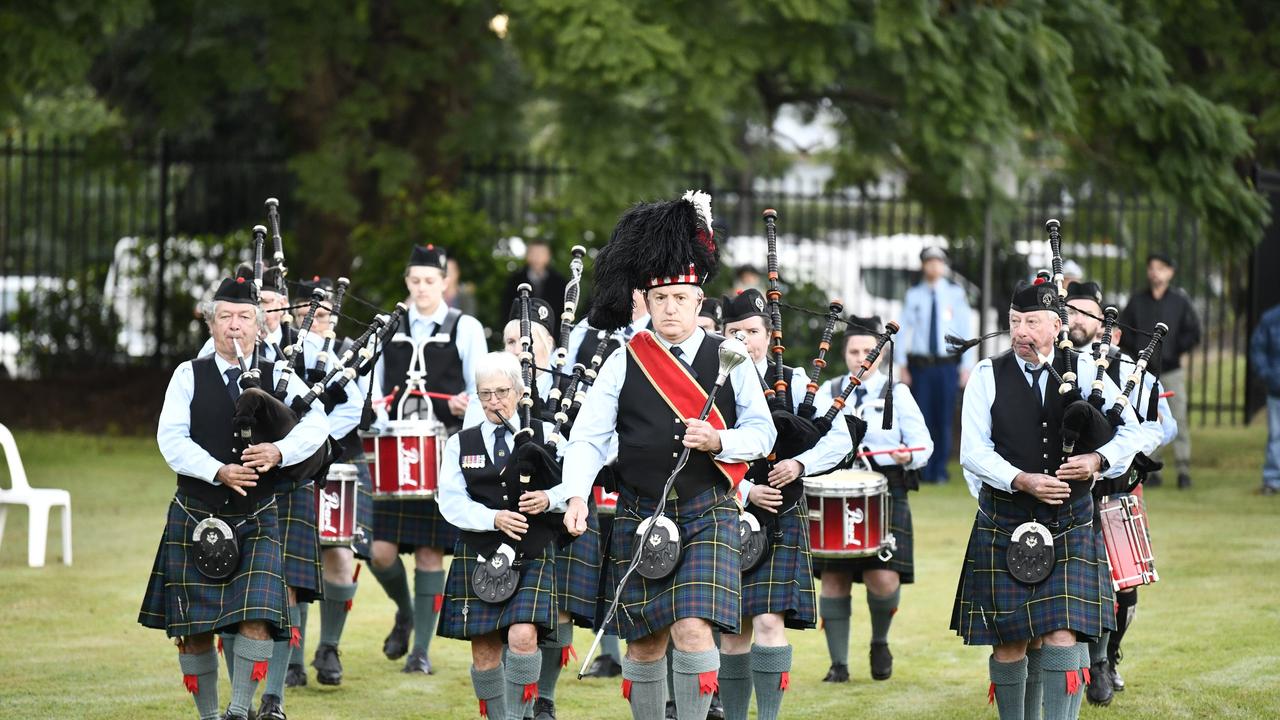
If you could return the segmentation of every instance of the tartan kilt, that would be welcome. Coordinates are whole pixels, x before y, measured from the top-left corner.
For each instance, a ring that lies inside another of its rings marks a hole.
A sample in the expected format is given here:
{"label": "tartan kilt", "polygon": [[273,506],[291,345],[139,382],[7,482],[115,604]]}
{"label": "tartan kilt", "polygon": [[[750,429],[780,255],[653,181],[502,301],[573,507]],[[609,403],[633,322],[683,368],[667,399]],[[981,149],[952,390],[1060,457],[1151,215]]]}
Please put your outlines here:
{"label": "tartan kilt", "polygon": [[532,623],[537,627],[540,637],[554,631],[557,625],[556,568],[553,543],[548,545],[538,558],[525,558],[520,575],[520,584],[513,596],[502,604],[491,604],[479,599],[472,591],[471,577],[476,567],[476,554],[460,539],[454,547],[444,591],[444,600],[438,626],[438,635],[445,637],[464,640],[501,630],[505,641],[506,630],[512,625],[520,623]]}
{"label": "tartan kilt", "polygon": [[556,553],[556,591],[558,608],[569,613],[572,623],[585,628],[592,628],[594,624],[601,571],[601,542],[600,525],[594,499],[590,498],[588,502],[587,531]]}
{"label": "tartan kilt", "polygon": [[400,553],[412,553],[419,546],[438,548],[448,554],[459,540],[459,532],[444,519],[435,499],[397,499],[378,499],[373,501],[373,536],[376,540],[398,543]]}
{"label": "tartan kilt", "polygon": [[970,537],[954,605],[951,627],[968,645],[992,645],[1030,640],[1056,630],[1071,630],[1088,637],[1098,637],[1105,627],[1106,615],[1114,615],[1114,598],[1110,583],[1101,583],[1099,548],[1093,524],[1093,498],[1088,494],[1059,506],[1058,525],[1048,527],[1054,538],[1056,564],[1049,577],[1033,587],[1015,580],[1005,565],[1012,532],[1022,523],[1031,520],[1033,515],[1010,500],[998,497],[986,486],[979,494],[979,505]]}
{"label": "tartan kilt", "polygon": [[906,486],[891,484],[887,498],[890,530],[896,542],[896,548],[888,562],[881,561],[877,556],[858,558],[813,558],[814,575],[819,578],[824,570],[851,574],[853,581],[861,584],[863,572],[867,570],[884,569],[893,570],[899,574],[900,584],[912,584],[914,580],[913,523]]}
{"label": "tartan kilt", "polygon": [[[675,572],[663,580],[651,581],[634,572],[623,593],[611,631],[622,639],[630,641],[651,635],[684,618],[702,618],[730,635],[739,633],[741,617],[741,577],[737,506],[732,495],[717,487],[690,499],[668,501],[665,512],[680,528],[683,538],[683,555]],[[607,588],[614,589],[631,560],[636,538],[635,533],[641,521],[656,509],[657,500],[639,497],[624,485],[620,490],[618,509],[613,521],[610,560],[607,564]]]}
{"label": "tartan kilt", "polygon": [[352,543],[352,548],[356,557],[362,560],[369,561],[371,557],[371,548],[374,537],[374,506],[371,477],[366,457],[362,454],[352,460],[357,472],[357,482],[356,537]]}
{"label": "tartan kilt", "polygon": [[[269,624],[276,640],[288,639],[290,633],[281,549],[275,498],[271,496],[259,503],[259,514],[237,529],[241,557],[237,573],[224,581],[214,581],[202,575],[190,559],[191,537],[196,524],[179,505],[179,500],[201,520],[211,512],[211,508],[184,493],[178,493],[170,504],[166,522],[137,621],[145,627],[166,630],[168,637],[183,637],[235,628],[243,621],[264,621]],[[248,516],[225,514],[219,516],[233,527]]]}
{"label": "tartan kilt", "polygon": [[744,627],[750,618],[769,613],[782,614],[786,628],[809,629],[816,625],[816,604],[808,532],[808,516],[807,503],[803,499],[777,518],[781,538],[770,537],[768,554],[755,570],[742,574],[741,604]]}
{"label": "tartan kilt", "polygon": [[284,577],[287,586],[295,590],[298,602],[311,602],[322,597],[322,580],[315,487],[313,482],[309,482],[290,491],[277,494],[277,509],[280,537],[283,550]]}

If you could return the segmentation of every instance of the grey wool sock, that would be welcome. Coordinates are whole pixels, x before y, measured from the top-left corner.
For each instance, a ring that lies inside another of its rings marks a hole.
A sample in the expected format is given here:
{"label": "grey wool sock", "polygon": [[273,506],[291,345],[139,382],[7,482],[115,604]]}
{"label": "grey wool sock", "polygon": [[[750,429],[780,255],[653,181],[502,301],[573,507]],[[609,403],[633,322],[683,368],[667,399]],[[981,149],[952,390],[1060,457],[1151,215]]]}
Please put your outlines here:
{"label": "grey wool sock", "polygon": [[[292,658],[293,648],[290,640],[274,641],[271,656],[269,660],[267,673],[263,686],[263,695],[270,694],[281,698],[281,704],[283,708],[284,685],[287,672],[287,667]],[[294,637],[299,637],[300,629],[300,611],[298,605],[288,607],[289,619]]]}
{"label": "grey wool sock", "polygon": [[1078,655],[1079,691],[1072,695],[1069,718],[1078,718],[1081,706],[1086,696],[1086,686],[1090,680],[1090,643],[1077,642],[1075,646]]}
{"label": "grey wool sock", "polygon": [[259,682],[266,676],[268,663],[274,648],[274,643],[270,640],[261,640],[249,638],[242,635],[237,637],[234,647],[234,658],[235,672],[232,682],[232,694],[228,710],[233,714],[247,717],[248,711]]}
{"label": "grey wool sock", "polygon": [[696,719],[701,720],[705,719],[713,697],[718,687],[718,673],[720,661],[720,652],[714,649],[698,652],[687,652],[676,649],[672,655],[672,664],[676,707],[678,716],[684,720]]}
{"label": "grey wool sock", "polygon": [[445,581],[445,571],[415,571],[414,590],[414,625],[413,650],[429,651],[430,644],[435,632],[443,599],[443,592]]}
{"label": "grey wool sock", "polygon": [[308,619],[310,603],[300,603],[296,606],[298,615],[296,620],[291,616],[291,623],[296,630],[295,636],[298,641],[292,646],[293,650],[289,664],[304,664],[305,648],[306,627]]}
{"label": "grey wool sock", "polygon": [[192,694],[200,720],[219,720],[218,681],[218,664],[216,651],[211,649],[201,654],[179,654],[180,667],[184,677],[184,685]]}
{"label": "grey wool sock", "polygon": [[888,634],[893,617],[899,607],[901,591],[899,587],[890,595],[883,597],[872,594],[868,589],[867,596],[867,602],[870,613],[871,627],[871,643],[887,643]]}
{"label": "grey wool sock", "polygon": [[1040,720],[1043,700],[1042,695],[1042,688],[1041,661],[1042,651],[1038,648],[1029,648],[1026,655],[1027,663],[1027,672],[1023,720]]}
{"label": "grey wool sock", "polygon": [[388,596],[397,606],[398,613],[412,613],[414,608],[408,585],[407,575],[401,559],[397,556],[394,561],[389,567],[380,569],[370,562],[370,569]]}
{"label": "grey wool sock", "polygon": [[1080,679],[1080,651],[1074,646],[1056,646],[1045,644],[1042,649],[1042,671],[1044,720],[1073,720],[1071,709],[1074,700],[1084,692]]}
{"label": "grey wool sock", "polygon": [[1022,720],[1024,707],[1027,676],[1027,659],[1023,658],[1013,662],[1000,662],[992,655],[989,659],[989,673],[992,686],[992,696],[997,706],[999,720]]}
{"label": "grey wool sock", "polygon": [[357,587],[356,583],[346,584],[332,583],[325,580],[324,587],[324,598],[320,603],[320,634],[319,643],[338,647],[348,615],[347,603],[354,600]]}
{"label": "grey wool sock", "polygon": [[602,655],[609,655],[617,662],[621,664],[622,657],[619,640],[616,635],[606,633],[602,638],[601,649],[600,651]]}
{"label": "grey wool sock", "polygon": [[560,622],[553,636],[554,640],[550,641],[540,649],[541,655],[541,668],[538,683],[538,696],[554,702],[556,691],[556,687],[563,668],[568,660],[568,651],[572,644],[573,626],[571,622]]}
{"label": "grey wool sock", "polygon": [[541,667],[541,654],[536,652],[531,654],[520,654],[512,652],[508,649],[505,660],[505,704],[508,720],[519,720],[532,715],[532,707],[538,696],[538,680]]}
{"label": "grey wool sock", "polygon": [[725,720],[747,720],[752,692],[751,653],[731,655],[721,653],[719,676],[720,695],[725,711]]}
{"label": "grey wool sock", "polygon": [[819,597],[819,612],[832,664],[848,665],[848,661],[851,608],[851,598],[847,596],[837,598]]}
{"label": "grey wool sock", "polygon": [[789,683],[789,674],[792,663],[792,649],[790,645],[778,647],[766,647],[753,644],[750,652],[753,681],[756,697],[758,720],[776,720],[779,716],[784,693]]}
{"label": "grey wool sock", "polygon": [[471,678],[476,695],[479,702],[480,714],[492,720],[506,720],[505,697],[505,679],[503,667],[500,663],[497,667],[484,671],[477,670],[473,664],[471,668]]}
{"label": "grey wool sock", "polygon": [[664,717],[667,697],[666,679],[668,662],[665,657],[652,662],[639,662],[624,656],[622,661],[623,695],[629,702],[634,720],[660,720]]}
{"label": "grey wool sock", "polygon": [[218,650],[223,656],[227,669],[229,680],[234,679],[234,650],[235,640],[237,636],[235,633],[223,633],[217,635],[219,645]]}

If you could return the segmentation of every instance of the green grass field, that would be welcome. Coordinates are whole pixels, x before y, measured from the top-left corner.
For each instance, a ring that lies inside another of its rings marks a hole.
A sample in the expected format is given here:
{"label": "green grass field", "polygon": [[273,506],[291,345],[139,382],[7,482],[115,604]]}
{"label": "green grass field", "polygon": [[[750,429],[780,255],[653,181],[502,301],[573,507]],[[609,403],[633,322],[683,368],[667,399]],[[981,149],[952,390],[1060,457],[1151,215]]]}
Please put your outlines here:
{"label": "green grass field", "polygon": [[[12,509],[0,552],[0,718],[192,718],[195,708],[183,689],[172,643],[159,632],[141,628],[135,620],[174,483],[151,439],[19,433],[18,441],[34,485],[70,489],[74,502],[75,565],[60,565],[57,521],[51,523],[48,567],[26,568],[26,512]],[[1129,685],[1109,709],[1084,708],[1085,718],[1280,718],[1280,497],[1257,497],[1264,428],[1210,429],[1195,433],[1195,489],[1186,493],[1165,487],[1147,494],[1161,583],[1142,591],[1137,620],[1127,639],[1123,673]],[[918,584],[906,587],[891,636],[896,671],[890,682],[871,682],[866,665],[867,615],[865,603],[855,601],[851,683],[837,687],[819,682],[828,665],[823,637],[816,631],[792,634],[796,661],[783,714],[790,717],[996,718],[986,703],[987,652],[965,647],[948,629],[951,604],[974,506],[960,482],[914,494]],[[394,610],[366,572],[343,641],[346,678],[340,688],[308,687],[287,692],[286,708],[291,718],[476,718],[476,704],[468,678],[469,648],[461,642],[436,640],[432,654],[437,675],[408,677],[379,653]],[[559,685],[560,718],[629,718],[617,681],[577,681],[567,670]],[[581,629],[574,638],[581,654],[591,640]],[[311,613],[310,634],[318,635],[318,612]],[[223,707],[230,690],[223,676]]]}

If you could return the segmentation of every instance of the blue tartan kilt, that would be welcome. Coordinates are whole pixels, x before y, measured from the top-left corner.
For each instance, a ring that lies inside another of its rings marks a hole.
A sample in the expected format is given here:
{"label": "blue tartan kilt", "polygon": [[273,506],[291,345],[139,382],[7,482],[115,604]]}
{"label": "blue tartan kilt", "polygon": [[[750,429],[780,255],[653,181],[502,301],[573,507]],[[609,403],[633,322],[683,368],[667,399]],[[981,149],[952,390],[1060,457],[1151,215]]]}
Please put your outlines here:
{"label": "blue tartan kilt", "polygon": [[502,604],[491,604],[479,599],[472,591],[471,577],[476,567],[476,553],[460,539],[453,550],[454,556],[449,567],[438,628],[439,636],[465,640],[497,631],[501,632],[505,642],[506,630],[514,624],[529,623],[536,624],[540,638],[555,630],[557,624],[556,571],[554,544],[549,544],[538,558],[524,558],[520,576],[520,584],[513,596]]}
{"label": "blue tartan kilt", "polygon": [[438,505],[434,499],[378,499],[373,501],[374,526],[373,535],[375,540],[398,543],[400,553],[413,553],[417,547],[431,547],[440,549],[448,554],[459,540],[459,532],[444,519]]}
{"label": "blue tartan kilt", "polygon": [[783,614],[785,627],[796,629],[812,629],[816,623],[816,604],[808,532],[808,516],[807,503],[803,499],[777,518],[780,537],[771,536],[768,554],[754,570],[742,575],[741,604],[744,627],[750,618],[769,613]]}
{"label": "blue tartan kilt", "polygon": [[286,585],[295,590],[298,602],[311,602],[322,597],[322,574],[317,523],[316,491],[313,482],[308,482],[294,490],[277,494],[278,516],[281,542],[283,549],[283,565]]}
{"label": "blue tartan kilt", "polygon": [[184,637],[224,630],[234,630],[243,621],[266,621],[276,640],[287,640],[290,634],[282,557],[275,497],[271,496],[258,504],[256,516],[226,514],[218,515],[233,527],[244,521],[236,530],[240,551],[240,564],[235,574],[223,581],[211,580],[200,573],[190,559],[191,537],[196,524],[179,505],[180,501],[198,520],[207,517],[213,509],[186,494],[178,493],[170,504],[166,522],[137,621],[145,627],[165,630],[169,637]]}
{"label": "blue tartan kilt", "polygon": [[[673,574],[662,580],[649,580],[636,573],[629,578],[611,629],[620,638],[630,641],[651,635],[670,626],[679,619],[703,618],[724,632],[735,634],[739,632],[741,617],[741,578],[737,506],[732,495],[717,487],[690,499],[668,501],[664,514],[676,522],[683,536],[683,554],[679,565]],[[641,521],[656,509],[657,500],[639,497],[623,485],[613,525],[606,586],[611,594],[631,560],[637,538],[635,533]]]}
{"label": "blue tartan kilt", "polygon": [[901,584],[912,584],[914,579],[913,522],[906,488],[891,482],[889,486],[888,502],[889,528],[897,545],[889,562],[882,561],[876,556],[860,558],[813,558],[814,575],[818,577],[825,571],[849,573],[854,582],[862,582],[862,575],[865,570],[886,569],[898,572]]}
{"label": "blue tartan kilt", "polygon": [[1009,499],[998,497],[985,486],[979,496],[979,505],[961,573],[950,627],[970,645],[992,645],[1030,640],[1057,630],[1071,630],[1083,636],[1098,637],[1106,626],[1106,615],[1114,615],[1114,598],[1110,583],[1101,583],[1100,555],[1105,555],[1093,526],[1093,498],[1087,494],[1059,507],[1057,525],[1048,524],[1054,514],[1051,506],[1040,506],[1039,521],[1046,524],[1054,538],[1056,565],[1048,578],[1033,587],[1016,581],[1005,566],[1012,532],[1022,523],[1033,519],[1031,514]]}
{"label": "blue tartan kilt", "polygon": [[594,626],[601,571],[601,541],[600,526],[594,498],[588,500],[587,531],[556,553],[556,589],[558,605],[561,611],[568,612],[573,623],[581,627],[590,628]]}

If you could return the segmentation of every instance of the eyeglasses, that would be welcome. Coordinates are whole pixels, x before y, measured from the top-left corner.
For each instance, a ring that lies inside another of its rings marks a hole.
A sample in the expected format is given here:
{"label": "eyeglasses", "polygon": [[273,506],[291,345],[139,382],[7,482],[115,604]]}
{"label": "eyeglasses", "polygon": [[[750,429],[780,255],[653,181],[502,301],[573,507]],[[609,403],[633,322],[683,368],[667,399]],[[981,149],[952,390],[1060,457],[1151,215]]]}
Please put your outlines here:
{"label": "eyeglasses", "polygon": [[506,399],[510,393],[512,389],[511,387],[504,387],[491,390],[478,390],[477,395],[482,402],[487,401],[494,397],[500,400]]}

